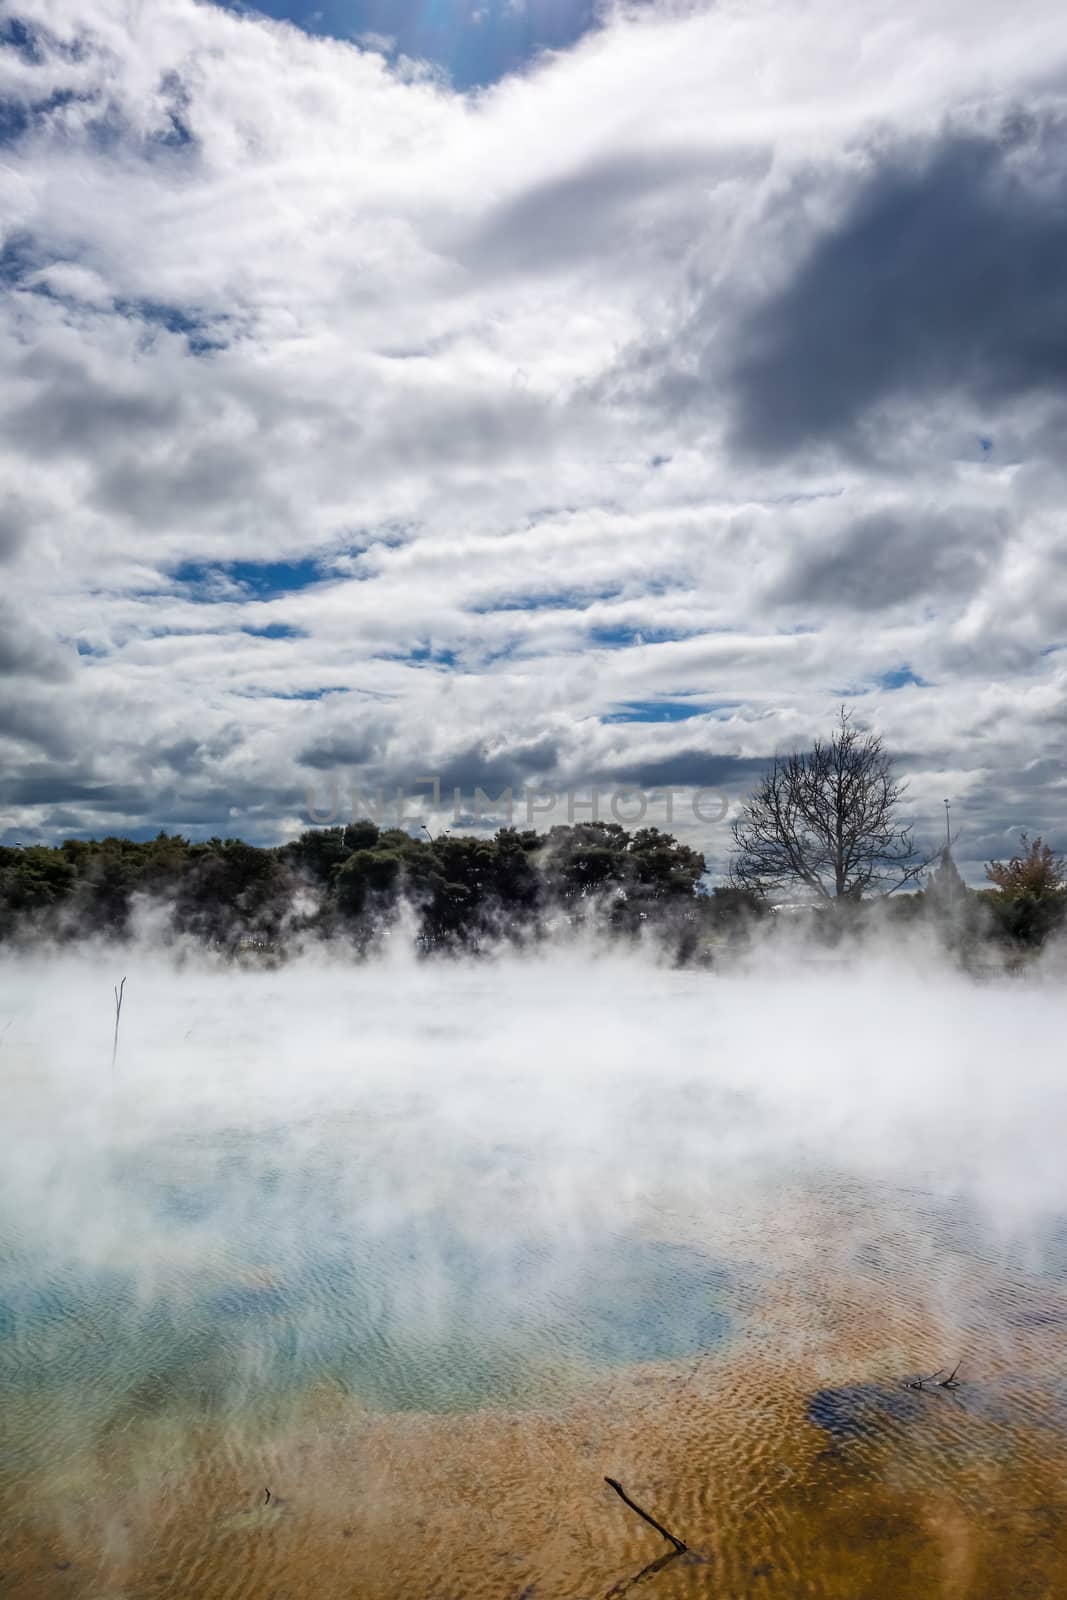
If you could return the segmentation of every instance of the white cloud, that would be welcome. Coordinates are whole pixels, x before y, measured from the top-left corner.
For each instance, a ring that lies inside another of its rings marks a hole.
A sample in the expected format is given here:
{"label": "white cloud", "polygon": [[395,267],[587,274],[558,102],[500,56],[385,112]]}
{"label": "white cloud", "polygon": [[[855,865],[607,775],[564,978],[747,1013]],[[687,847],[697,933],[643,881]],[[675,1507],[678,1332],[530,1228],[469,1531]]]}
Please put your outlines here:
{"label": "white cloud", "polygon": [[[913,360],[871,379],[869,348],[959,311],[970,279],[937,276],[953,248],[951,216],[935,251],[912,212],[888,213],[885,252],[843,259],[848,314],[804,286],[811,261],[833,267],[903,160],[919,177],[976,140],[994,174],[959,225],[968,252],[1001,166],[1029,197],[1019,233],[1032,305],[1067,266],[1058,218],[1067,42],[1053,7],[936,2],[619,8],[574,48],[473,96],[386,65],[379,39],[362,48],[186,0],[21,0],[38,52],[4,51],[0,89],[31,121],[0,153],[5,293],[0,304],[0,563],[32,630],[11,633],[20,711],[0,725],[8,788],[1,820],[17,835],[161,824],[272,836],[298,819],[310,751],[361,750],[369,783],[516,748],[547,783],[734,759],[737,784],[778,743],[807,739],[851,690],[908,765],[921,826],[936,830],[949,783],[974,862],[1015,824],[1055,833],[1062,794],[1044,759],[1065,716],[1064,605],[1058,374],[1029,350],[1036,332],[1018,305],[983,326],[984,385],[944,355],[932,376]],[[231,578],[206,599],[173,578],[180,563],[291,562],[319,559],[323,582],[268,600]],[[600,723],[600,716],[660,695],[721,708],[680,724]],[[868,410],[798,449],[833,375]],[[827,319],[816,347],[790,322],[769,347],[770,311],[789,298]],[[771,416],[763,378],[793,351],[805,368],[784,367],[801,420]],[[905,666],[930,687],[886,690],[880,680]],[[734,448],[740,404],[760,452]]]}

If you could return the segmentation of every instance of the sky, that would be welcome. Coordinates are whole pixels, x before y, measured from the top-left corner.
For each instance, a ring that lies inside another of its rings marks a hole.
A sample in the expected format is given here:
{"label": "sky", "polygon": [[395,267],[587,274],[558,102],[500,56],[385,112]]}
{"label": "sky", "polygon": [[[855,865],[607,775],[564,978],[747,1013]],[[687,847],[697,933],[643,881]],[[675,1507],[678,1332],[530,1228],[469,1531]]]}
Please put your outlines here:
{"label": "sky", "polygon": [[314,0],[269,14],[187,0],[0,0],[0,838],[12,843],[166,830],[279,842],[340,799],[437,777],[444,795],[488,794],[715,788],[731,810],[710,824],[676,798],[677,827],[725,871],[730,817],[772,754],[807,745],[847,703],[897,757],[918,842],[941,840],[947,796],[967,877],[1017,848],[1020,828],[1066,846],[1062,749],[1067,700],[1067,544],[1063,534],[1067,352],[1067,29],[1051,1],[769,0],[588,5],[565,0]]}

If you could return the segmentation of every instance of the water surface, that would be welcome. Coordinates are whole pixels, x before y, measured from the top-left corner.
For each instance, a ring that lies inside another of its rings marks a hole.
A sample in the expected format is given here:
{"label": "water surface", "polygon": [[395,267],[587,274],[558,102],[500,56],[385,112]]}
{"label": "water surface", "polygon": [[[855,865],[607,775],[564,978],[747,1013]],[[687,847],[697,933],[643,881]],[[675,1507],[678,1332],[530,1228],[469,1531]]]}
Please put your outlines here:
{"label": "water surface", "polygon": [[[1039,1076],[993,1117],[998,1029],[1060,1026],[1057,996],[969,996],[878,974],[855,1019],[924,1013],[897,1049],[938,1048],[921,1063],[921,1101],[904,1063],[898,1092],[858,1059],[828,1061],[821,1002],[780,979],[732,984],[643,966],[565,967],[229,975],[143,970],[128,985],[130,1026],[112,1079],[104,1026],[73,1032],[49,1004],[58,982],[80,1005],[96,972],[86,966],[12,974],[12,1025],[0,1059],[9,1106],[0,1194],[0,1594],[97,1597],[596,1596],[639,1588],[650,1596],[1058,1595],[1067,1581],[1067,1226],[1043,1129],[1059,1108],[1052,1080]],[[670,1550],[604,1486],[608,1473],[691,1547],[647,1573]],[[960,1389],[915,1391],[904,1381],[960,1359]],[[770,998],[794,1016],[788,1052],[766,1027]],[[974,1093],[947,1115],[964,1071]]]}

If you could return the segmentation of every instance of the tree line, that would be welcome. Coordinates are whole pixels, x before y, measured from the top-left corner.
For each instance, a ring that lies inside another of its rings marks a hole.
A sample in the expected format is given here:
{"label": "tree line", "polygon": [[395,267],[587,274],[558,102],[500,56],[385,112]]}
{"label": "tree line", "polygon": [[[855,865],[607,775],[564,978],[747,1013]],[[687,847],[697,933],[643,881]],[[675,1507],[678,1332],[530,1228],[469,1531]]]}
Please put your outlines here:
{"label": "tree line", "polygon": [[648,827],[631,833],[614,823],[587,823],[540,832],[503,827],[492,838],[447,834],[425,839],[363,819],[348,825],[311,829],[280,847],[258,847],[235,838],[197,842],[162,832],[153,840],[69,840],[58,846],[0,847],[0,936],[39,935],[62,940],[87,936],[124,937],[153,912],[163,935],[191,936],[215,946],[282,948],[298,936],[345,937],[362,949],[393,929],[402,915],[414,920],[414,938],[424,950],[473,948],[502,939],[520,942],[546,937],[559,926],[588,920],[623,936],[652,925],[683,947],[695,939],[696,908],[710,897],[702,891],[705,857],[670,834]]}
{"label": "tree line", "polygon": [[259,847],[234,838],[194,842],[165,832],[146,842],[119,837],[0,848],[0,940],[126,938],[151,924],[158,937],[190,937],[224,950],[258,949],[278,954],[303,938],[343,938],[364,951],[403,925],[422,951],[477,950],[504,941],[521,944],[543,940],[579,923],[622,939],[653,933],[681,962],[706,960],[785,923],[783,899],[807,918],[811,939],[831,946],[889,926],[923,922],[965,960],[994,942],[1021,954],[1039,948],[1067,924],[1064,860],[1041,840],[1022,835],[1020,851],[1008,861],[987,864],[987,891],[965,886],[949,847],[923,854],[898,816],[905,792],[879,735],[861,731],[844,711],[829,738],[772,761],[733,823],[734,849],[729,882],[709,889],[704,856],[667,832],[598,821],[553,827],[547,833],[506,827],[489,837],[444,833],[423,838],[366,820],[309,830],[279,847]]}

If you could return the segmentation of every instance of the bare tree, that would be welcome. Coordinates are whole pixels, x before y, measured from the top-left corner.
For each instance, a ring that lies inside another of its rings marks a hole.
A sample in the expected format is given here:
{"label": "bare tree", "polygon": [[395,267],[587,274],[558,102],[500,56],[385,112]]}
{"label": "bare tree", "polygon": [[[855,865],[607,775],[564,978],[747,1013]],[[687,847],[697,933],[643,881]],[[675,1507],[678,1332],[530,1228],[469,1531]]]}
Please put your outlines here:
{"label": "bare tree", "polygon": [[817,740],[810,751],[775,757],[733,825],[735,848],[731,876],[736,886],[764,896],[774,891],[802,885],[823,901],[890,893],[919,877],[934,857],[917,858],[909,826],[898,826],[895,815],[906,786],[896,780],[880,736],[855,728],[849,710],[842,708],[839,724],[828,741]]}

